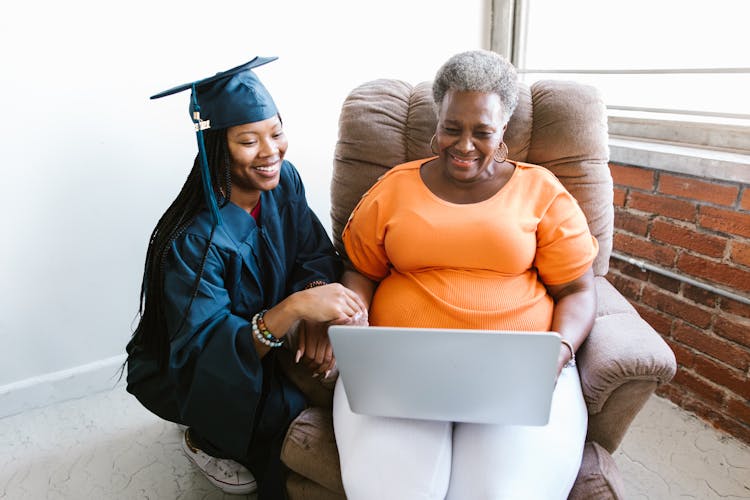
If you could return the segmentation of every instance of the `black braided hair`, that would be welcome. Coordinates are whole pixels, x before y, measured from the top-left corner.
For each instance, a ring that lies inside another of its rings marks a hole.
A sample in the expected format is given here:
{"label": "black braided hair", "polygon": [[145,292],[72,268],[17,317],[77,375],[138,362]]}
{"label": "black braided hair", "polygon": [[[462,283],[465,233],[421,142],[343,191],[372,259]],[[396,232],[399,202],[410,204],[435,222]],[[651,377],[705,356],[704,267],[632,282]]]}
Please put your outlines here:
{"label": "black braided hair", "polygon": [[[139,347],[155,358],[162,369],[166,366],[169,353],[169,339],[164,311],[164,269],[172,243],[182,234],[200,212],[206,208],[202,182],[200,158],[197,154],[192,168],[180,192],[159,220],[149,239],[140,294],[139,321],[130,344]],[[230,157],[227,144],[226,129],[212,130],[204,130],[204,140],[213,189],[221,207],[228,203],[231,191]],[[181,328],[196,295],[214,232],[213,228],[205,248],[192,290],[189,304],[183,314]]]}

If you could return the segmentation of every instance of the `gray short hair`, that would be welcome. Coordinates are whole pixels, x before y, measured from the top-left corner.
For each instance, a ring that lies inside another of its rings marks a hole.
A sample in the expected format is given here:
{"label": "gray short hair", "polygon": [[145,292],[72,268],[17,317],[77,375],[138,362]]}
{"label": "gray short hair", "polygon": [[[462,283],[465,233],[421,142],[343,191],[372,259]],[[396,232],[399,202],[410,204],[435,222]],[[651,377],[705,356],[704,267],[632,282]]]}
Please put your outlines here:
{"label": "gray short hair", "polygon": [[438,71],[433,82],[432,91],[436,109],[439,110],[445,95],[449,90],[466,91],[473,91],[497,94],[501,100],[503,112],[503,124],[507,123],[516,107],[518,100],[518,82],[515,67],[505,58],[497,53],[485,50],[474,50],[456,54],[446,61]]}

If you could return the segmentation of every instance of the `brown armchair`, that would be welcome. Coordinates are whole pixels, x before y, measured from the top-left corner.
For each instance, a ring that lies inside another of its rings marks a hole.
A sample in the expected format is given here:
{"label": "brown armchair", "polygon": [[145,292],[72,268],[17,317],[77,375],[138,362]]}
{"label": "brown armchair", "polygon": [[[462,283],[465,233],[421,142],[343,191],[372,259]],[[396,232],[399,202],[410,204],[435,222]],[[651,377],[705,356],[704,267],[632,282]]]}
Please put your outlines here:
{"label": "brown armchair", "polygon": [[[600,246],[599,254],[593,265],[598,291],[598,311],[593,330],[577,355],[583,390],[589,413],[588,435],[582,465],[570,497],[576,499],[623,498],[622,480],[610,454],[616,450],[633,419],[659,384],[670,381],[677,367],[672,351],[626,300],[604,277],[608,270],[613,231],[613,188],[609,169],[606,111],[602,99],[594,88],[571,82],[557,81],[540,81],[529,87],[522,84],[518,106],[509,123],[505,137],[512,159],[542,165],[554,173],[577,199]],[[375,80],[354,89],[344,103],[340,117],[332,183],[332,225],[335,243],[339,251],[345,253],[340,237],[349,215],[362,194],[389,168],[407,161],[431,156],[429,141],[435,130],[436,120],[429,81],[415,86],[396,80]],[[312,405],[291,424],[282,449],[282,460],[290,469],[287,487],[290,500],[344,499],[333,429],[331,408],[333,376],[320,384],[287,356],[286,371],[310,397]]]}

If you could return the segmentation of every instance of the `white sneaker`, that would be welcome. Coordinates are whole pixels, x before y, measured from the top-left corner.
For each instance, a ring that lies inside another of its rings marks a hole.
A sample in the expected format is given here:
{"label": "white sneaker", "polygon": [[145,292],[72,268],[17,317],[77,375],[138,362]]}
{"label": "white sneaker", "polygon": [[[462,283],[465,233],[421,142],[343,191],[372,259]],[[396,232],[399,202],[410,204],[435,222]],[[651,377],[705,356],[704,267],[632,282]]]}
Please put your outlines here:
{"label": "white sneaker", "polygon": [[230,494],[243,495],[255,492],[257,488],[256,480],[251,472],[242,465],[230,459],[222,459],[211,456],[196,447],[190,440],[188,430],[185,430],[182,442],[182,448],[187,457],[200,469],[210,482],[226,493]]}

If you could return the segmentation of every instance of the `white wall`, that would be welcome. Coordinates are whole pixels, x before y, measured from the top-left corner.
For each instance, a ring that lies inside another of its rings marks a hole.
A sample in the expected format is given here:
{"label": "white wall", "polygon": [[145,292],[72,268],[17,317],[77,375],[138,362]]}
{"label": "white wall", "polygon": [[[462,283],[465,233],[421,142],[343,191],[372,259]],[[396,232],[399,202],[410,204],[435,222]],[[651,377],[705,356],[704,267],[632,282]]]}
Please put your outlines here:
{"label": "white wall", "polygon": [[189,93],[150,102],[148,96],[175,85],[208,76],[245,62],[256,55],[279,55],[279,60],[256,70],[281,109],[290,142],[287,158],[299,166],[311,204],[323,222],[329,225],[329,181],[340,106],[348,91],[362,82],[381,77],[395,77],[414,83],[431,79],[439,65],[454,52],[488,46],[487,0],[342,1],[135,1],[114,3],[90,0],[7,2],[0,13],[0,135],[2,139],[0,198],[0,416],[33,405],[65,397],[64,392],[27,390],[88,369],[109,375],[120,360],[135,318],[147,239],[158,218],[181,187],[197,149],[187,110]]}

